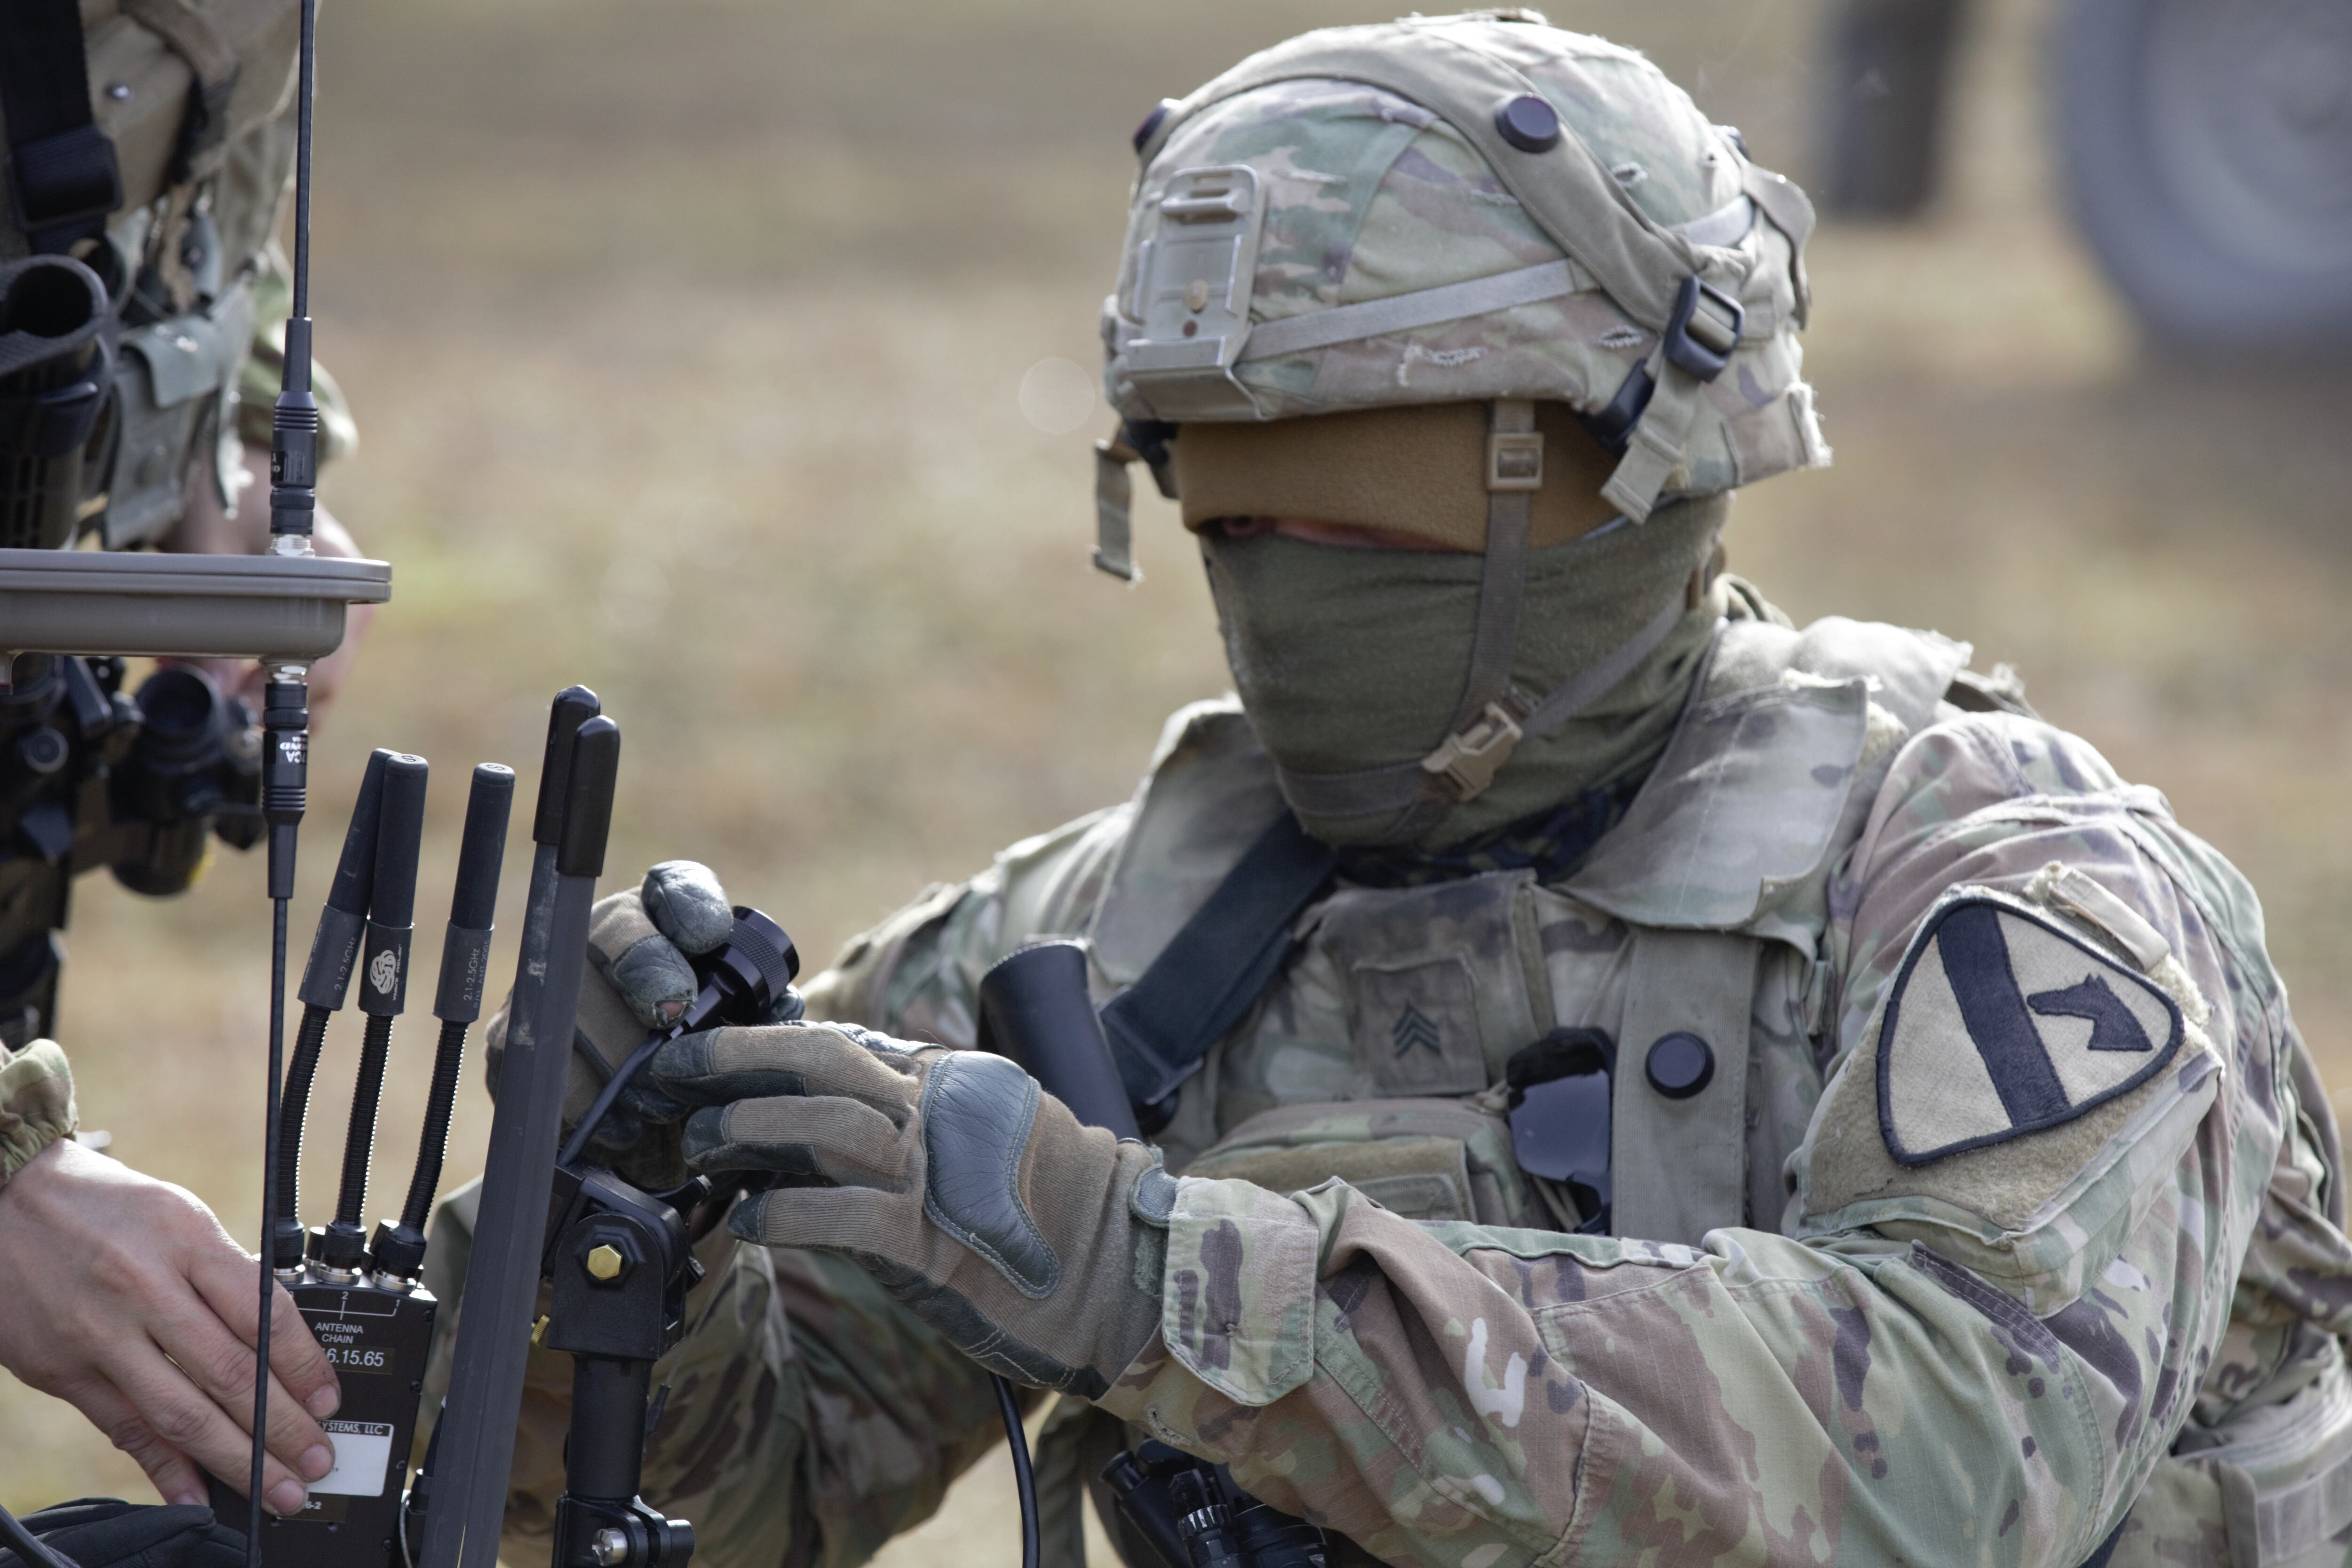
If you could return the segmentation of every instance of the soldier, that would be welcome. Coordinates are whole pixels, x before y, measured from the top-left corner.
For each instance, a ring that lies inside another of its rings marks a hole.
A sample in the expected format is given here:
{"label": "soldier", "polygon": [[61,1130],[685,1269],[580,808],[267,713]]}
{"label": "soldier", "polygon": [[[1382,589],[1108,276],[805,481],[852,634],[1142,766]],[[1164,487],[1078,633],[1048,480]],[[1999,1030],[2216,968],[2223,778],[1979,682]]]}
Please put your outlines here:
{"label": "soldier", "polygon": [[[992,1434],[986,1371],[1058,1394],[1040,1473],[1072,1476],[1146,1438],[1229,1467],[1241,1488],[1329,1531],[1334,1559],[1486,1567],[1540,1562],[2336,1564],[2352,1519],[2352,1393],[2339,1341],[2352,1306],[2336,1132],[2242,878],[2169,813],[1945,637],[1832,617],[1800,629],[1722,565],[1731,489],[1828,459],[1799,368],[1810,207],[1638,55],[1511,11],[1318,31],[1258,55],[1146,121],[1121,277],[1104,311],[1108,386],[1124,421],[1101,470],[1102,563],[1127,570],[1125,459],[1147,461],[1200,542],[1238,696],[1176,714],[1136,799],[1028,840],[884,921],[806,988],[807,1017],[690,1036],[665,1048],[604,1144],[619,1169],[656,1188],[694,1171],[786,1173],[716,1231],[650,1453],[647,1496],[695,1521],[716,1565],[859,1562],[925,1513]],[[1149,1144],[1088,1130],[1005,1059],[970,1050],[982,972],[1041,937],[1076,938]],[[693,990],[683,957],[724,939],[726,900],[701,868],[672,862],[601,908],[583,1028],[609,1063]],[[568,1372],[551,1355],[536,1366],[509,1531],[544,1533]],[[1073,1560],[1076,1515],[1049,1509],[1049,1560]]]}
{"label": "soldier", "polygon": [[[0,300],[0,546],[58,548],[92,535],[103,548],[258,553],[267,548],[269,428],[291,289],[274,238],[293,173],[297,0],[19,0],[0,8],[0,111],[9,146],[0,176],[0,264],[35,256],[70,258],[98,306],[72,375],[27,383],[40,301]],[[167,1502],[203,1504],[205,1468],[244,1489],[257,1333],[253,1261],[194,1195],[77,1145],[71,1072],[47,1029],[74,856],[25,826],[28,796],[14,784],[0,850],[0,1367],[73,1404],[139,1462]],[[290,1513],[333,1462],[322,1420],[339,1403],[333,1372],[282,1294],[275,1319],[268,1507]],[[332,380],[316,372],[323,458],[350,450],[355,433]],[[330,704],[370,612],[359,611],[342,649],[310,671],[313,717]],[[228,695],[259,696],[259,668],[219,663],[209,671]],[[349,533],[322,510],[313,537],[320,553],[356,556]],[[41,720],[18,705],[0,713],[9,735]]]}

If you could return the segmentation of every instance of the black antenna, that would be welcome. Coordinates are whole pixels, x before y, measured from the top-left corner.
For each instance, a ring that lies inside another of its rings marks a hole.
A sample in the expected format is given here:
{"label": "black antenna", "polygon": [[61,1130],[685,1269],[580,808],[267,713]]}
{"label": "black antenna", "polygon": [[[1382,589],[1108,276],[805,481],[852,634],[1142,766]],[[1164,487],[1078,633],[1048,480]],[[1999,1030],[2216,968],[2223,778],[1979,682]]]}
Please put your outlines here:
{"label": "black antenna", "polygon": [[291,311],[285,329],[281,387],[273,412],[271,521],[272,545],[274,553],[310,554],[314,519],[320,418],[312,386],[312,329],[308,298],[311,184],[312,115],[315,88],[315,0],[303,0],[300,32],[293,269]]}
{"label": "black antenna", "polygon": [[379,1271],[407,1280],[418,1277],[426,1247],[425,1229],[441,1172],[467,1028],[480,1015],[498,889],[515,782],[511,768],[486,763],[474,769],[434,1009],[441,1026],[416,1161],[399,1222],[378,1225],[372,1243],[371,1261]]}
{"label": "black antenna", "polygon": [[[259,1297],[246,1552],[247,1568],[260,1568],[272,1315],[276,1289],[274,1261],[287,984],[289,902],[294,890],[297,838],[307,802],[307,662],[272,664],[265,689],[262,802],[268,839],[268,891],[274,904],[267,1075],[262,1219],[257,1270]],[[308,299],[316,0],[302,0],[299,72],[295,247],[292,310],[286,330],[283,376],[273,418],[271,518],[272,554],[309,556],[314,513],[319,418],[311,384],[311,332]]]}
{"label": "black antenna", "polygon": [[533,860],[521,925],[499,1092],[496,1099],[472,1255],[465,1283],[446,1402],[435,1429],[434,1485],[419,1562],[425,1568],[484,1568],[495,1559],[539,1271],[549,1204],[548,1173],[557,1146],[560,1110],[573,1027],[572,1012],[564,1012],[551,1047],[541,1050],[540,1016],[548,990],[577,985],[578,971],[567,960],[584,952],[584,926],[560,940],[556,930],[564,881],[559,865],[575,742],[600,709],[594,692],[574,686],[558,694],[551,709],[532,828]]}
{"label": "black antenna", "polygon": [[395,753],[380,748],[372,753],[356,801],[334,879],[321,913],[298,996],[305,1004],[292,1058],[285,1072],[278,1125],[279,1144],[276,1162],[278,1207],[274,1234],[274,1266],[282,1275],[297,1279],[303,1266],[307,1237],[299,1215],[299,1163],[309,1102],[327,1029],[333,1014],[342,1008],[363,936],[372,897],[384,765]]}
{"label": "black antenna", "polygon": [[394,752],[384,763],[369,918],[365,928],[357,1005],[368,1018],[348,1127],[336,1211],[312,1250],[312,1258],[331,1283],[352,1283],[365,1264],[367,1244],[363,1218],[369,1162],[394,1021],[404,1009],[413,931],[415,896],[429,770],[423,758]]}

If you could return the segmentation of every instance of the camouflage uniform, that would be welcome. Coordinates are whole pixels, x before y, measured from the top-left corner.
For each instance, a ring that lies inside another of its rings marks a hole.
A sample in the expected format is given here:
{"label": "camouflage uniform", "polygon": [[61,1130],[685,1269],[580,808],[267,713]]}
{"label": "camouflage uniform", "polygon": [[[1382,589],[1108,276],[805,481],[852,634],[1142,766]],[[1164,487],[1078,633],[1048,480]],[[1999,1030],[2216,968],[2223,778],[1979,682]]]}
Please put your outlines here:
{"label": "camouflage uniform", "polygon": [[[1714,1231],[1700,1247],[1411,1222],[1340,1186],[1286,1200],[1232,1181],[1188,1183],[1171,1241],[1166,1338],[1102,1404],[1182,1448],[1228,1459],[1258,1495],[1337,1527],[1389,1561],[1622,1561],[1669,1545],[1676,1561],[1941,1561],[1954,1539],[1988,1563],[2081,1562],[2148,1487],[2116,1562],[2291,1561],[2236,1539],[2225,1559],[2201,1531],[2297,1539],[2285,1519],[2264,1519],[2214,1435],[2267,1405],[2342,1406],[2340,1333],[2352,1291],[2330,1113],[2261,945],[2260,907],[2237,874],[2078,740],[2023,716],[1952,711],[1866,765],[1821,868],[1747,918],[1780,927],[1759,972],[1749,1053],[1748,1229]],[[2014,894],[2126,951],[2042,875],[2053,863],[2093,877],[2162,937],[2151,964],[2196,1023],[2176,1070],[2053,1131],[1907,1170],[1885,1155],[1877,1125],[1874,1029],[1886,988],[1929,910],[1960,887]],[[968,1042],[976,976],[1033,933],[1105,934],[1123,913],[1120,889],[1228,837],[1225,826],[1172,836],[1160,866],[1129,868],[1118,852],[1143,834],[1171,767],[1215,745],[1215,710],[1189,717],[1139,803],[1016,847],[966,889],[917,905],[813,987],[812,1006],[910,1037]],[[1361,984],[1341,983],[1330,931],[1354,894],[1344,889],[1304,917],[1305,950],[1188,1091],[1169,1154],[1181,1170],[1188,1141],[1247,1142],[1245,1123],[1276,1104],[1394,1094],[1398,1056]],[[1549,989],[1548,1025],[1620,1021],[1633,919],[1606,842],[1580,874],[1558,889],[1491,878],[1490,915],[1432,935],[1439,952],[1478,932],[1507,950],[1465,955],[1492,968],[1463,1031],[1490,1067],[1541,1029],[1490,1020],[1496,994]],[[1787,804],[1756,801],[1745,826],[1789,819]],[[1685,881],[1674,898],[1701,920],[1706,893]]]}
{"label": "camouflage uniform", "polygon": [[[1387,1561],[1476,1568],[1566,1563],[2342,1563],[2352,1522],[2352,1396],[2340,1342],[2352,1304],[2336,1132],[2242,879],[2168,811],[1940,636],[1832,618],[1798,630],[1737,580],[1704,574],[1652,668],[1674,726],[1621,790],[1597,792],[1590,842],[1549,855],[1517,828],[1456,844],[1352,855],[1297,919],[1280,971],[1190,1079],[1159,1142],[1174,1173],[1158,1333],[1096,1405]],[[1314,35],[1244,63],[1148,130],[1126,268],[1105,315],[1110,391],[1129,420],[1269,420],[1392,405],[1543,398],[1595,415],[1643,367],[1658,390],[1605,494],[1628,519],[1825,457],[1795,353],[1808,210],[1627,50],[1473,17]],[[983,1373],[833,1256],[740,1249],[705,1286],[648,1467],[648,1497],[697,1521],[716,1563],[856,1562],[928,1511],[948,1475],[991,1437]],[[1136,983],[1281,812],[1307,814],[1271,744],[1230,700],[1178,713],[1136,799],[1013,846],[971,882],[933,889],[856,942],[807,988],[808,1014],[957,1047],[972,1045],[981,975],[1033,938],[1079,938],[1098,1004]],[[1613,1046],[1611,1236],[1582,1234],[1575,1193],[1519,1169],[1505,1119],[1513,1057],[1559,1028],[1601,1030]],[[1558,193],[1580,164],[1512,165],[1481,129],[1497,59],[1537,84],[1613,190]],[[1745,307],[1719,374],[1675,382],[1647,256]],[[1247,288],[1169,270],[1164,200],[1262,218],[1229,239]],[[1124,548],[1124,459],[1150,452],[1114,443],[1098,489],[1113,563]],[[1713,1074],[1668,1089],[1648,1053],[1678,1036],[1705,1042]],[[1103,1438],[1096,1416],[1066,1400],[1055,1467]],[[1395,300],[1318,340],[1265,329]],[[1453,318],[1430,300],[1466,277],[1485,303]],[[1593,223],[1570,244],[1557,219],[1582,201]],[[546,1506],[542,1479],[509,1519]]]}
{"label": "camouflage uniform", "polygon": [[[2339,1458],[2347,1394],[2338,1338],[2352,1295],[2331,1115],[2261,944],[2261,911],[2243,879],[2083,742],[2024,714],[1955,708],[1965,649],[1924,635],[1831,621],[1802,634],[1748,618],[1727,624],[1704,690],[1626,818],[1564,882],[1502,871],[1400,892],[1340,886],[1303,915],[1292,963],[1187,1088],[1162,1146],[1185,1180],[1171,1232],[1163,1335],[1100,1405],[1144,1430],[1233,1465],[1244,1485],[1395,1562],[1747,1561],[1932,1562],[2081,1563],[2131,1510],[2114,1563],[2340,1562],[2324,1492],[2278,1499],[2245,1427],[2288,1428],[2303,1449],[2268,1460],[2310,1480],[2312,1443]],[[714,1562],[858,1561],[933,1509],[947,1481],[992,1440],[992,1410],[981,1373],[845,1262],[744,1246],[698,1292],[697,1330],[661,1371],[673,1394],[649,1454],[648,1495],[697,1520]],[[1279,805],[1265,759],[1230,703],[1180,713],[1137,800],[1013,847],[971,883],[934,890],[856,943],[808,988],[811,1011],[919,1040],[971,1044],[978,976],[1034,936],[1087,937],[1103,994],[1129,982]],[[1744,1215],[1700,1237],[1604,1239],[1539,1229],[1559,1196],[1515,1171],[1487,1089],[1508,1054],[1556,1024],[1626,1029],[1629,982],[1643,932],[1707,935],[1726,925],[1762,936],[1748,1015]],[[1910,1168],[1887,1154],[1878,1121],[1877,1034],[1888,989],[1929,914],[1957,899],[2000,899],[2054,921],[2175,999],[2187,1028],[2164,1073],[2062,1125]],[[1419,960],[1425,978],[1469,970],[1466,992],[1439,981],[1409,998],[1440,1026],[1436,1047],[1396,1047],[1392,977]],[[520,1469],[512,1530],[533,1531],[558,1486],[551,1448]],[[1843,710],[1800,746],[1759,746],[1775,718]],[[1365,951],[1367,924],[1414,931],[1412,948]],[[1783,761],[1726,782],[1727,756]]]}
{"label": "camouflage uniform", "polygon": [[52,1041],[39,1040],[12,1053],[0,1045],[0,1187],[50,1143],[72,1135],[77,1121],[70,1071],[63,1051]]}

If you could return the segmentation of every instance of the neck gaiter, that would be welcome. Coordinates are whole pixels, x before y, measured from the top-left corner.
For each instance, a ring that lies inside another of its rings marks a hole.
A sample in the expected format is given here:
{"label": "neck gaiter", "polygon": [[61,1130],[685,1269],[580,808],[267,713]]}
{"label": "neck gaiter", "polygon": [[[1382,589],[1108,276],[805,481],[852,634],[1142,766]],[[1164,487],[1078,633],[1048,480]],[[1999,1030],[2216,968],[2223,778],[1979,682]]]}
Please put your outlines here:
{"label": "neck gaiter", "polygon": [[[1484,557],[1475,554],[1344,548],[1267,533],[1238,540],[1210,531],[1201,541],[1230,668],[1257,736],[1276,761],[1295,772],[1343,773],[1420,759],[1443,741],[1466,679]],[[1623,525],[1529,552],[1513,683],[1533,699],[1609,656],[1669,604],[1685,599],[1694,573],[1707,560],[1728,510],[1728,497],[1712,496],[1661,508],[1643,526]],[[1653,765],[1672,729],[1722,606],[1720,585],[1689,611],[1635,671],[1549,734],[1525,738],[1486,792],[1456,806],[1413,843],[1435,850],[1482,837]],[[1393,817],[1328,819],[1301,815],[1302,825],[1318,838],[1339,846],[1392,843]]]}

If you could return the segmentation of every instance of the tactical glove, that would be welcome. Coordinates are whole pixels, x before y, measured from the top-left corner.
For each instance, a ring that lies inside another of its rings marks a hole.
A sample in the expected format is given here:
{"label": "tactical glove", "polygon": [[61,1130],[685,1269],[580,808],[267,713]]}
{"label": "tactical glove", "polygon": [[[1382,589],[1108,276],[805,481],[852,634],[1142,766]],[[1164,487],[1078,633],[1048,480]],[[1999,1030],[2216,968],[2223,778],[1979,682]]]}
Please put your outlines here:
{"label": "tactical glove", "polygon": [[[563,1118],[566,1136],[614,1070],[654,1031],[672,1026],[701,986],[690,958],[722,947],[731,933],[733,916],[728,898],[709,868],[688,859],[654,865],[638,889],[612,894],[594,905],[589,933],[589,971],[583,977]],[[688,1179],[678,1154],[677,1106],[633,1086],[615,1102],[591,1143],[591,1155],[648,1191],[667,1191]],[[507,1017],[503,1005],[485,1030],[492,1092],[496,1092]],[[801,997],[789,988],[770,1008],[770,1021],[800,1017]]]}
{"label": "tactical glove", "polygon": [[767,1246],[835,1250],[855,1259],[910,1309],[993,1373],[1088,1398],[1099,1396],[1144,1347],[1160,1321],[1166,1220],[1176,1188],[1148,1147],[1081,1124],[1012,1061],[988,1053],[909,1046],[850,1026],[792,1024],[704,1031],[666,1045],[647,1067],[650,1086],[693,1112],[684,1125],[683,1157],[696,1172],[772,1172],[788,1183],[740,1203],[729,1220],[738,1236]]}
{"label": "tactical glove", "polygon": [[[63,1503],[25,1516],[21,1521],[29,1533],[80,1568],[242,1568],[246,1539],[241,1531],[217,1522],[210,1508],[194,1505],[164,1506],[131,1504],[118,1500],[99,1498]],[[0,1568],[26,1568],[16,1552],[0,1550]]]}

